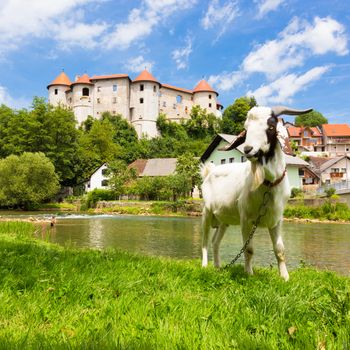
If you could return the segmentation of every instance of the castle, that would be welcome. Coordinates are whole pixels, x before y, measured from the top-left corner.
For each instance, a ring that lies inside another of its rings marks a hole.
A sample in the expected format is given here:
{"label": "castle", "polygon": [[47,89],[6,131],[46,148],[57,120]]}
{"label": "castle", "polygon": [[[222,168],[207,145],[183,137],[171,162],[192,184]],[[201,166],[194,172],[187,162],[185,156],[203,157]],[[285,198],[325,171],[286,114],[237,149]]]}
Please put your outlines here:
{"label": "castle", "polygon": [[164,112],[169,120],[176,121],[183,119],[188,119],[193,106],[197,105],[218,116],[221,114],[222,105],[217,101],[218,94],[205,80],[201,80],[193,90],[186,89],[160,83],[152,74],[145,69],[133,81],[127,74],[119,74],[96,76],[90,77],[86,74],[76,78],[73,83],[63,71],[48,85],[49,103],[55,106],[60,104],[72,108],[79,125],[90,115],[98,119],[106,110],[112,114],[120,114],[134,126],[139,136],[156,137],[158,133],[156,123],[159,114]]}

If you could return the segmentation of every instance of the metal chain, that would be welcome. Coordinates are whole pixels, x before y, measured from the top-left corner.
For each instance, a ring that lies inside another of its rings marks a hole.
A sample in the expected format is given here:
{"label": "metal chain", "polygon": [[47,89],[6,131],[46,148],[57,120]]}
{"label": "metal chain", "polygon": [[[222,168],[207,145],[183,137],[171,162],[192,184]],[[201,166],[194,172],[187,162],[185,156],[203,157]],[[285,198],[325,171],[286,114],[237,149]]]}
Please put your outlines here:
{"label": "metal chain", "polygon": [[232,259],[230,263],[228,263],[223,269],[227,269],[233,265],[242,255],[245,252],[248,245],[253,237],[254,234],[257,228],[260,223],[260,220],[266,215],[267,211],[267,203],[271,194],[271,187],[269,186],[263,196],[263,200],[260,207],[258,212],[259,214],[256,219],[253,223],[252,229],[248,237],[243,246],[237,255]]}

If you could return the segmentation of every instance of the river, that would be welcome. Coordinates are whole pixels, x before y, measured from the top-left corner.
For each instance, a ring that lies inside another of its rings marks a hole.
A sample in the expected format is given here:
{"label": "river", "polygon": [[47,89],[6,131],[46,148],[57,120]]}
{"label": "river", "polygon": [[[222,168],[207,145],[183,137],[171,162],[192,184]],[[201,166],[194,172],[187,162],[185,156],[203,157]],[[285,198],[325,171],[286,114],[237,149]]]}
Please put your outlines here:
{"label": "river", "polygon": [[[72,245],[78,247],[103,248],[115,248],[147,255],[169,257],[179,259],[200,259],[200,247],[201,243],[200,218],[133,216],[114,216],[104,215],[98,216],[82,215],[57,216],[57,223],[47,236],[50,241],[63,245]],[[330,269],[347,276],[350,276],[350,224],[329,224],[284,222],[283,227],[283,237],[286,249],[287,265],[291,270],[303,263],[323,269]],[[254,256],[255,266],[276,266],[276,260],[274,256],[268,231],[264,229],[258,229],[254,237],[255,256]],[[221,255],[223,263],[229,262],[238,252],[243,244],[238,225],[229,228],[221,244]]]}

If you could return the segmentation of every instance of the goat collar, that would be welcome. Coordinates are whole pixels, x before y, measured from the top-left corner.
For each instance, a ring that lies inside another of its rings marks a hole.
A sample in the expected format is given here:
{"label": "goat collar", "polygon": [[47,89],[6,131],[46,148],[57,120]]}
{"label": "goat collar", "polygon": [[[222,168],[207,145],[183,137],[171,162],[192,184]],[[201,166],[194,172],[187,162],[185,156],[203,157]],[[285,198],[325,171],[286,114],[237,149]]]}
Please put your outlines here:
{"label": "goat collar", "polygon": [[282,175],[278,179],[273,182],[270,181],[265,179],[263,183],[265,186],[266,184],[266,186],[271,188],[276,186],[281,183],[285,176],[287,171],[286,167]]}

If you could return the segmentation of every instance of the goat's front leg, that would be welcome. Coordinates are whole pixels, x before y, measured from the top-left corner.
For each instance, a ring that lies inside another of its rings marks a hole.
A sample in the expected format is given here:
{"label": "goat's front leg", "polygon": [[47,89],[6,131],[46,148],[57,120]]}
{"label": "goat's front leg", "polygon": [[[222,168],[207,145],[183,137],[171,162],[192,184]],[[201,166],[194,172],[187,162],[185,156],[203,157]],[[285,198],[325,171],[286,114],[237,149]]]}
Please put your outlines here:
{"label": "goat's front leg", "polygon": [[202,218],[202,267],[206,267],[208,264],[208,240],[210,229],[210,215],[206,209],[204,207]]}
{"label": "goat's front leg", "polygon": [[285,281],[288,281],[289,277],[289,276],[286,265],[285,260],[284,246],[282,238],[280,234],[281,228],[281,221],[273,228],[269,229],[270,236],[273,244],[273,247],[276,258],[278,262],[278,264],[280,275]]}
{"label": "goat's front leg", "polygon": [[213,249],[214,261],[214,266],[218,268],[220,267],[220,258],[219,249],[221,241],[224,235],[227,228],[227,225],[223,224],[220,224],[218,228],[217,228],[212,240]]}
{"label": "goat's front leg", "polygon": [[[254,252],[253,245],[253,239],[251,239],[247,246],[245,252],[244,250],[245,262],[245,272],[250,275],[253,275],[252,260]],[[249,237],[250,234],[252,229],[252,224],[247,222],[244,222],[241,227],[242,231],[243,244],[245,244],[245,243]]]}

